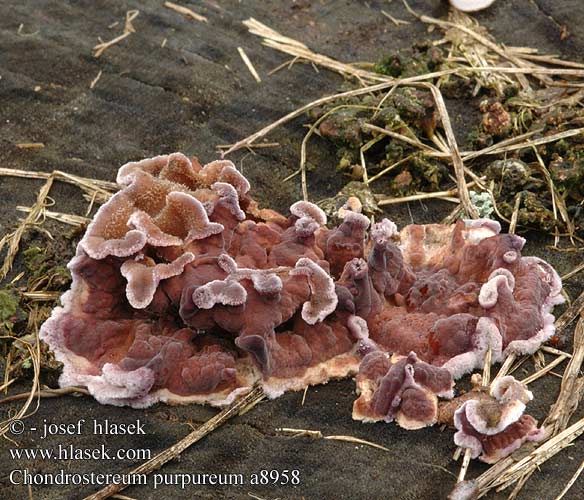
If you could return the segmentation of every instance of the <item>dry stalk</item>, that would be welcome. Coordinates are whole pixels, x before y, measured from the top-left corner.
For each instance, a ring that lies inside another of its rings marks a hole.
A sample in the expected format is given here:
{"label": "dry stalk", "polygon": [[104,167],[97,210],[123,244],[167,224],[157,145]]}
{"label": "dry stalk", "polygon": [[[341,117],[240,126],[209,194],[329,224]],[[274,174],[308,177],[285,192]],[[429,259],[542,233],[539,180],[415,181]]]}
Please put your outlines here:
{"label": "dry stalk", "polygon": [[[574,340],[574,351],[564,374],[559,395],[543,425],[547,432],[548,440],[521,461],[517,462],[510,456],[497,463],[476,479],[480,492],[481,497],[493,488],[503,489],[516,482],[518,483],[511,496],[516,495],[532,473],[546,460],[553,456],[562,449],[570,445],[584,430],[584,419],[582,419],[566,430],[569,419],[576,409],[584,388],[584,377],[578,378],[584,359],[584,321],[581,317],[577,325]],[[560,351],[560,358],[566,354]]]}
{"label": "dry stalk", "polygon": [[507,375],[508,372],[514,362],[516,358],[516,356],[513,352],[506,357],[497,374],[493,380],[492,382],[494,382],[500,378]]}
{"label": "dry stalk", "polygon": [[323,55],[317,54],[312,51],[305,45],[295,40],[284,36],[253,18],[242,22],[249,30],[253,34],[263,38],[263,45],[267,46],[279,51],[314,63],[346,76],[351,76],[357,78],[363,85],[375,82],[389,81],[388,77],[364,70],[358,68],[353,65],[345,64]]}
{"label": "dry stalk", "polygon": [[301,402],[301,406],[304,406],[306,398],[308,391],[309,387],[308,384],[305,388],[305,391],[304,389],[303,394]]}
{"label": "dry stalk", "polygon": [[419,193],[412,195],[400,197],[384,197],[379,199],[377,203],[380,206],[389,205],[421,200],[434,199],[441,199],[459,204],[460,200],[453,197],[457,195],[457,190],[450,190],[448,191],[441,191],[429,193]]}
{"label": "dry stalk", "polygon": [[397,167],[408,161],[412,159],[413,155],[408,155],[389,166],[385,168],[381,171],[375,175],[369,178],[367,184],[370,184],[381,177]]}
{"label": "dry stalk", "polygon": [[253,77],[256,81],[257,83],[261,83],[261,79],[259,75],[248,56],[247,55],[242,47],[238,47],[237,49],[240,56],[246,66]]}
{"label": "dry stalk", "polygon": [[519,211],[521,203],[522,195],[521,191],[520,192],[516,194],[514,208],[508,232],[510,234],[515,234],[517,225]]}
{"label": "dry stalk", "polygon": [[[266,142],[264,143],[254,144],[247,147],[252,151],[255,149],[262,149],[278,147],[280,146],[280,143],[276,142]],[[221,144],[223,145],[218,145],[216,146],[219,150],[232,148],[231,147],[234,145],[230,144]]]}
{"label": "dry stalk", "polygon": [[[481,378],[481,385],[487,388],[490,384],[491,372],[492,348],[489,346],[485,355],[482,377]],[[462,463],[457,480],[458,483],[464,481],[470,462],[472,454],[472,450],[466,447]],[[462,448],[458,447],[456,451],[454,459],[457,460]]]}
{"label": "dry stalk", "polygon": [[521,382],[526,385],[540,378],[546,374],[569,357],[568,355],[561,355],[546,365],[542,368],[531,375],[522,380]]}
{"label": "dry stalk", "polygon": [[[276,49],[294,56],[303,58],[344,75],[354,76],[362,81],[383,81],[380,88],[377,84],[366,88],[368,92],[382,90],[389,87],[407,83],[414,83],[412,79],[394,80],[341,63],[325,56],[313,53],[303,44],[292,39],[285,37],[254,19],[249,19],[243,22],[252,33],[264,37],[264,44]],[[468,215],[474,218],[478,218],[478,212],[471,202],[465,178],[465,167],[454,134],[448,113],[440,90],[433,84],[425,82],[416,85],[430,90],[434,98],[446,136],[448,147],[447,151],[437,151],[422,143],[417,138],[413,139],[369,124],[363,125],[369,129],[383,133],[435,154],[445,154],[451,158],[453,163],[457,181],[457,185],[460,199]],[[332,95],[316,104],[309,105],[275,122],[270,126],[244,140],[237,143],[224,154],[225,155],[258,139],[278,126],[313,107],[332,100]],[[303,176],[303,193],[306,200],[305,178]],[[345,96],[360,95],[355,93],[349,94],[344,92]],[[423,80],[428,80],[428,75],[424,75]],[[392,81],[394,85],[386,85]],[[341,98],[338,93],[336,98]]]}
{"label": "dry stalk", "polygon": [[364,445],[390,452],[388,448],[378,444],[352,436],[344,435],[331,435],[327,436],[323,435],[321,431],[317,430],[311,430],[291,428],[275,428],[276,432],[287,434],[291,434],[291,437],[300,437],[304,436],[313,438],[314,439],[321,439],[341,441],[355,443]]}
{"label": "dry stalk", "polygon": [[47,179],[52,176],[55,180],[59,180],[77,186],[90,194],[96,191],[106,197],[111,197],[112,193],[117,191],[120,187],[114,182],[107,181],[83,177],[78,176],[57,170],[50,173],[38,171],[30,171],[17,169],[13,169],[0,167],[0,176],[5,176],[34,179]]}
{"label": "dry stalk", "polygon": [[460,218],[463,217],[463,213],[464,209],[460,203],[449,213],[451,214],[448,215],[440,222],[441,224],[450,225]]}
{"label": "dry stalk", "polygon": [[106,42],[102,42],[93,47],[93,52],[94,50],[93,56],[98,59],[103,53],[106,50],[112,46],[120,42],[126,38],[130,35],[135,32],[132,22],[139,14],[139,10],[130,10],[126,12],[125,25],[123,33],[113,39]]}
{"label": "dry stalk", "polygon": [[99,71],[97,75],[91,82],[89,86],[90,89],[94,89],[96,85],[101,77],[103,72],[104,71],[100,70]]}
{"label": "dry stalk", "polygon": [[62,294],[61,292],[41,291],[30,291],[28,292],[22,292],[22,296],[35,302],[53,301],[59,298]]}
{"label": "dry stalk", "polygon": [[544,426],[549,429],[552,434],[556,434],[561,430],[565,429],[571,416],[575,411],[578,405],[584,386],[584,377],[579,376],[584,360],[584,320],[581,316],[576,326],[574,334],[574,343],[573,354],[567,366],[563,376],[559,395],[548,416],[544,422]]}
{"label": "dry stalk", "polygon": [[520,479],[525,475],[535,471],[540,465],[563,449],[571,445],[574,440],[584,432],[584,417],[574,424],[540,446],[526,457],[510,467],[494,481],[492,487],[500,487],[504,489]]}
{"label": "dry stalk", "polygon": [[373,131],[404,142],[420,149],[426,154],[436,157],[443,157],[450,156],[450,154],[439,151],[423,143],[416,137],[412,138],[385,128],[380,127],[369,123],[365,123],[361,125],[363,129]]}
{"label": "dry stalk", "polygon": [[[584,387],[584,377],[578,378],[581,366],[584,359],[584,330],[582,316],[576,327],[574,338],[574,349],[572,357],[566,353],[562,353],[555,361],[562,360],[569,356],[571,358],[562,378],[562,383],[559,396],[543,424],[544,427],[547,431],[548,436],[555,436],[566,428],[570,418],[576,410],[580,401]],[[509,498],[515,498],[524,485],[535,471],[535,469],[531,469],[520,478],[512,492]]]}
{"label": "dry stalk", "polygon": [[[21,345],[25,347],[29,355],[33,369],[32,389],[26,396],[26,400],[23,406],[12,416],[5,421],[0,423],[0,437],[5,437],[9,439],[6,435],[12,422],[16,420],[21,420],[33,414],[38,408],[38,400],[37,405],[30,413],[29,411],[39,387],[40,367],[40,342],[38,338],[38,329],[35,333],[35,343],[34,345],[21,339],[20,340]],[[7,339],[14,340],[14,337],[8,336],[2,336],[0,339]]]}
{"label": "dry stalk", "polygon": [[568,280],[570,278],[574,276],[583,270],[584,270],[584,262],[583,262],[577,266],[572,270],[561,277],[562,281]]}
{"label": "dry stalk", "polygon": [[408,21],[406,21],[398,19],[393,16],[387,12],[383,10],[381,10],[382,15],[383,15],[387,18],[397,27],[401,26],[402,25],[407,25],[412,24]]}
{"label": "dry stalk", "polygon": [[[79,394],[86,395],[90,395],[89,391],[82,387],[75,387],[71,386],[57,389],[38,389],[33,395],[34,397],[45,398],[52,398],[70,394],[74,395]],[[23,393],[9,396],[1,400],[0,399],[0,404],[6,403],[23,399],[27,399],[30,395],[30,391],[26,393]]]}
{"label": "dry stalk", "polygon": [[192,10],[188,8],[174,3],[167,0],[164,4],[165,7],[181,14],[187,17],[195,20],[201,22],[208,22],[208,19],[206,17],[196,13]]}
{"label": "dry stalk", "polygon": [[545,345],[540,348],[540,351],[546,352],[559,356],[563,355],[568,357],[571,358],[573,357],[572,354],[567,353],[564,351],[554,348],[550,346]]}
{"label": "dry stalk", "polygon": [[35,222],[43,209],[49,192],[53,183],[54,177],[55,176],[51,175],[40,190],[37,196],[36,202],[31,211],[14,232],[10,238],[8,249],[2,266],[0,269],[0,280],[3,280],[11,270],[14,259],[18,251],[21,239],[28,227]]}
{"label": "dry stalk", "polygon": [[[40,214],[43,218],[47,218],[58,221],[71,226],[78,227],[88,224],[91,220],[90,218],[76,215],[72,214],[68,214],[59,212],[50,211],[43,209]],[[29,213],[34,209],[30,207],[18,206],[17,205],[16,210],[22,212]]]}
{"label": "dry stalk", "polygon": [[471,202],[467,184],[465,179],[464,164],[461,156],[458,147],[452,126],[450,120],[441,92],[435,85],[428,83],[421,83],[419,85],[430,89],[434,97],[446,136],[452,157],[452,161],[454,166],[457,181],[458,195],[463,206],[468,215],[474,219],[479,218],[479,214],[477,210]]}
{"label": "dry stalk", "polygon": [[483,371],[482,378],[482,385],[486,387],[490,386],[491,372],[492,349],[491,346],[489,346],[485,355]]}
{"label": "dry stalk", "polygon": [[555,499],[556,500],[561,500],[566,494],[570,489],[576,481],[584,469],[584,461],[582,461],[582,462],[573,476],[562,491]]}
{"label": "dry stalk", "polygon": [[404,85],[425,80],[430,80],[444,75],[456,73],[456,70],[445,70],[407,78],[399,80],[389,80],[373,85],[362,88],[326,96],[311,102],[282,117],[258,131],[232,145],[228,150],[222,153],[222,157],[244,147],[249,146],[275,129],[314,108],[330,102],[348,97],[358,96],[388,89],[397,85]]}
{"label": "dry stalk", "polygon": [[584,292],[582,292],[562,314],[556,319],[555,324],[555,337],[562,337],[564,330],[580,315],[584,312]]}

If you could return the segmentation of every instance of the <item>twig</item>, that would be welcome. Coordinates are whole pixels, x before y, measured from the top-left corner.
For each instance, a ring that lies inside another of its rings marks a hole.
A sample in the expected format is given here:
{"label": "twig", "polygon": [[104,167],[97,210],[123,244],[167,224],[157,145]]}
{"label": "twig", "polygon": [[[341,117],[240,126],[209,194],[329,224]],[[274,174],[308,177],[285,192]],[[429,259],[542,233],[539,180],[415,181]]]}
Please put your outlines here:
{"label": "twig", "polygon": [[101,70],[100,69],[97,75],[91,82],[89,86],[90,89],[94,89],[94,88],[98,82],[102,75],[103,71]]}
{"label": "twig", "polygon": [[237,49],[241,58],[257,83],[261,83],[262,80],[242,47],[238,47]]}
{"label": "twig", "polygon": [[11,269],[15,257],[18,251],[21,239],[28,227],[33,224],[40,212],[44,207],[45,202],[54,180],[54,176],[51,175],[40,190],[37,196],[36,202],[31,211],[19,226],[10,238],[8,250],[1,268],[0,269],[0,280],[3,280]]}
{"label": "twig", "polygon": [[569,357],[565,355],[562,355],[553,360],[540,370],[522,380],[522,383],[526,385],[540,378],[550,371],[556,366],[560,364]]}
{"label": "twig", "polygon": [[559,395],[543,425],[547,432],[548,440],[533,452],[529,456],[517,463],[512,457],[507,457],[496,464],[476,479],[480,492],[480,496],[484,495],[491,489],[498,486],[502,489],[508,487],[514,482],[519,482],[511,495],[516,495],[529,476],[536,470],[539,465],[562,449],[566,447],[584,431],[584,418],[577,422],[567,430],[566,427],[570,417],[576,409],[580,397],[584,388],[584,378],[578,379],[578,374],[584,359],[584,327],[582,318],[578,323],[575,334],[573,355],[565,371]]}
{"label": "twig", "polygon": [[454,133],[446,107],[440,90],[433,84],[423,82],[418,85],[428,88],[432,92],[438,111],[439,112],[450,150],[455,171],[459,198],[468,215],[474,219],[479,218],[479,214],[476,208],[471,202],[467,184],[465,179],[464,164],[458,148],[457,142]]}
{"label": "twig", "polygon": [[301,402],[301,406],[304,406],[307,394],[309,387],[308,385],[307,385],[304,390]]}
{"label": "twig", "polygon": [[502,376],[506,376],[509,370],[516,358],[516,356],[513,352],[506,357],[506,358],[498,372],[492,382],[494,382],[498,379],[504,377]]}
{"label": "twig", "polygon": [[556,500],[561,500],[573,485],[576,481],[584,469],[584,461],[582,461],[582,462],[578,468],[573,476],[562,491],[555,499]]}
{"label": "twig", "polygon": [[491,370],[492,349],[490,345],[485,353],[485,357],[482,378],[482,385],[486,387],[490,386]]}
{"label": "twig", "polygon": [[41,302],[46,301],[53,301],[59,298],[62,294],[62,292],[40,291],[31,291],[29,292],[22,292],[22,296],[33,301]]}
{"label": "twig", "polygon": [[52,176],[57,180],[60,180],[75,185],[88,187],[94,190],[100,190],[104,192],[109,191],[116,191],[120,188],[116,183],[108,181],[77,176],[57,170],[52,172],[32,171],[0,167],[0,176],[9,176],[22,178],[47,179]]}
{"label": "twig", "polygon": [[545,345],[540,348],[541,352],[542,351],[559,356],[563,355],[568,357],[571,358],[573,357],[572,354],[567,353],[558,349],[554,348],[550,346]]}
{"label": "twig", "polygon": [[167,0],[163,5],[167,8],[175,11],[185,16],[193,19],[200,22],[208,22],[208,19],[206,17],[196,13],[187,7],[181,6]]}
{"label": "twig", "polygon": [[[128,475],[147,475],[159,469],[168,462],[176,458],[185,450],[220,426],[228,420],[244,411],[248,410],[259,403],[265,396],[262,389],[258,387],[254,389],[247,395],[243,398],[217,414],[177,443],[160,453],[151,459],[130,471]],[[101,500],[109,497],[113,494],[120,492],[128,486],[127,484],[111,484],[91,495],[87,496],[84,500]]]}
{"label": "twig", "polygon": [[41,149],[45,148],[45,144],[43,143],[39,143],[33,142],[35,143],[18,143],[17,142],[16,147],[20,149]]}
{"label": "twig", "polygon": [[520,192],[516,194],[514,208],[508,232],[510,233],[508,234],[515,234],[518,218],[520,206],[521,205],[522,193]]}
{"label": "twig", "polygon": [[402,25],[407,25],[412,24],[408,21],[406,21],[398,19],[393,16],[387,12],[383,10],[381,10],[382,15],[383,15],[391,21],[394,25],[398,27]]}
{"label": "twig", "polygon": [[291,434],[295,437],[307,436],[316,439],[332,440],[356,443],[368,446],[390,452],[390,450],[382,445],[352,436],[344,435],[331,435],[327,436],[323,435],[321,431],[316,430],[312,430],[289,428],[277,428],[276,431],[282,433]]}
{"label": "twig", "polygon": [[56,180],[62,181],[76,186],[83,190],[89,197],[89,199],[100,203],[104,203],[111,198],[112,194],[118,190],[119,186],[115,183],[107,181],[76,176],[71,174],[56,170],[50,173],[36,171],[32,171],[4,168],[0,167],[0,176],[9,176],[25,178],[42,179],[47,179],[52,177]]}
{"label": "twig", "polygon": [[363,129],[372,131],[389,136],[389,137],[394,138],[421,149],[426,153],[436,156],[450,156],[450,154],[445,154],[423,143],[418,139],[409,137],[404,135],[385,128],[380,127],[369,123],[363,123],[361,126]]}
{"label": "twig", "polygon": [[584,385],[584,378],[579,376],[580,370],[584,361],[584,319],[581,317],[576,326],[574,334],[574,344],[572,357],[569,362],[564,373],[559,394],[555,404],[552,407],[544,423],[545,427],[556,433],[561,430],[565,429],[571,416],[575,411],[578,405]]}
{"label": "twig", "polygon": [[312,108],[320,106],[329,102],[349,97],[362,95],[387,89],[395,85],[411,83],[419,81],[428,80],[441,76],[455,73],[455,70],[445,70],[418,76],[411,77],[400,80],[390,80],[380,83],[362,88],[323,97],[309,103],[284,116],[258,131],[232,145],[229,149],[222,154],[223,157],[237,150],[250,145],[280,126],[307,112]]}
{"label": "twig", "polygon": [[[250,150],[257,149],[262,149],[278,147],[280,146],[280,142],[264,142],[266,143],[261,143],[249,145],[248,147]],[[215,147],[218,149],[227,149],[231,148],[234,144],[222,144]]]}
{"label": "twig", "polygon": [[548,440],[529,455],[511,467],[494,482],[494,487],[501,486],[504,488],[509,486],[531,471],[536,469],[543,463],[563,449],[570,445],[574,440],[584,432],[584,417],[556,436]]}
{"label": "twig", "polygon": [[[10,427],[12,421],[25,418],[34,398],[39,386],[40,366],[40,342],[38,338],[38,329],[35,333],[35,344],[34,346],[27,342],[21,340],[21,344],[28,350],[29,358],[32,362],[33,370],[32,386],[31,390],[24,399],[26,400],[23,406],[13,415],[7,420],[0,423],[0,437],[7,437],[6,434]],[[5,339],[14,340],[14,337],[8,336],[2,336],[0,339]],[[32,413],[36,411],[35,407]]]}
{"label": "twig", "polygon": [[[47,398],[52,398],[70,394],[81,394],[88,395],[90,394],[88,390],[84,388],[80,387],[66,387],[58,389],[49,389],[37,390],[33,395],[34,397]],[[30,392],[24,393],[9,396],[1,400],[0,399],[0,404],[6,403],[23,399],[27,399],[30,395]]]}
{"label": "twig", "polygon": [[400,197],[392,197],[382,198],[378,200],[377,205],[382,206],[403,203],[407,202],[438,198],[439,199],[446,199],[455,203],[459,203],[459,199],[451,197],[456,196],[457,190],[451,190],[449,191],[441,191],[429,193],[419,193],[412,195]]}
{"label": "twig", "polygon": [[463,457],[463,460],[461,468],[458,475],[457,482],[461,482],[463,481],[465,477],[470,463],[472,452],[471,448],[467,448]]}
{"label": "twig", "polygon": [[110,47],[118,43],[136,31],[133,27],[132,22],[139,14],[139,10],[130,10],[126,12],[124,32],[120,35],[109,41],[100,43],[93,48],[94,53],[93,54],[94,58],[99,58],[103,53],[106,50]]}
{"label": "twig", "polygon": [[[91,220],[90,218],[76,215],[50,211],[43,209],[40,214],[40,215],[75,227],[79,227],[85,224],[88,224]],[[22,212],[29,213],[34,209],[30,207],[18,206],[17,205],[16,210]]]}
{"label": "twig", "polygon": [[580,314],[584,312],[584,292],[582,292],[562,314],[556,319],[555,324],[555,336],[560,337],[563,333],[563,332]]}
{"label": "twig", "polygon": [[[574,338],[574,352],[562,378],[562,385],[557,399],[543,425],[546,430],[548,437],[554,436],[565,429],[571,417],[578,406],[584,387],[584,377],[578,378],[579,373],[584,357],[584,332],[583,321],[581,317],[576,327]],[[526,472],[517,480],[517,484],[509,497],[514,499],[531,476],[535,471],[535,467]],[[569,355],[566,353],[562,353],[558,359]]]}
{"label": "twig", "polygon": [[110,47],[118,43],[128,37],[132,32],[127,32],[122,34],[107,42],[100,43],[93,48],[94,52],[93,56],[98,59],[103,53],[106,50]]}
{"label": "twig", "polygon": [[584,262],[583,262],[577,266],[572,270],[561,277],[562,281],[564,281],[574,276],[583,270],[584,270]]}

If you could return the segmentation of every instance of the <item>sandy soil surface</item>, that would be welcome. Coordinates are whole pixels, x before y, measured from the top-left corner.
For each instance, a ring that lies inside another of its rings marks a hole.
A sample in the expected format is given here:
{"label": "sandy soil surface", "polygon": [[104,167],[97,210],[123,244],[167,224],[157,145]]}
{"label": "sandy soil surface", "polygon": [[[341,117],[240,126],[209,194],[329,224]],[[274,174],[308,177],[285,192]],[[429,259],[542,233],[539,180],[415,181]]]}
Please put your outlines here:
{"label": "sandy soil surface", "polygon": [[[162,0],[130,1],[3,0],[0,7],[0,166],[48,171],[59,170],[113,181],[117,168],[127,161],[178,150],[207,162],[217,157],[216,146],[236,141],[307,102],[339,88],[343,80],[336,74],[299,64],[268,77],[267,72],[285,61],[284,56],[260,45],[259,39],[247,33],[241,21],[252,16],[322,53],[346,61],[374,61],[382,54],[437,35],[409,17],[401,3],[315,0],[281,1],[204,1],[183,3],[208,17],[208,23],[193,22],[162,6]],[[350,420],[355,384],[348,380],[309,389],[303,406],[301,394],[291,394],[264,403],[212,433],[163,469],[167,482],[179,473],[244,474],[245,485],[217,486],[144,485],[131,487],[123,493],[138,499],[180,498],[443,499],[453,486],[459,466],[451,458],[455,448],[451,430],[428,429],[411,433],[388,424],[365,425]],[[98,486],[15,486],[10,483],[10,471],[23,468],[35,472],[113,473],[126,471],[141,460],[89,460],[11,459],[10,448],[52,448],[72,445],[79,448],[148,449],[153,455],[176,442],[216,412],[209,408],[157,406],[143,411],[102,406],[90,398],[65,397],[43,400],[37,413],[27,420],[24,434],[0,442],[0,498],[77,499],[97,490]],[[477,17],[502,43],[532,47],[581,61],[584,53],[584,3],[580,0],[498,0],[493,8]],[[251,181],[256,198],[266,206],[284,210],[301,195],[298,182],[278,182],[297,168],[304,119],[299,119],[277,130],[269,139],[280,142],[280,148],[236,153],[232,159]],[[522,489],[521,499],[552,499],[560,492],[584,457],[583,439],[545,464]],[[308,154],[316,168],[308,177],[311,199],[318,200],[335,194],[346,181],[335,173],[332,148],[315,140]],[[15,227],[15,206],[33,204],[40,181],[1,177],[0,182],[0,235]],[[451,207],[438,203],[395,207],[385,213],[399,225],[439,221]],[[281,427],[313,429],[328,435],[351,435],[385,445],[389,452],[344,442],[281,437],[274,429]],[[563,274],[582,260],[580,253],[559,253],[545,249],[552,241],[530,232],[526,252],[546,258]],[[559,379],[550,375],[532,384],[536,399],[529,412],[542,420],[557,395]],[[91,52],[99,36],[108,41],[122,32],[125,11],[136,8],[141,12],[134,22],[136,32],[95,60]],[[87,206],[75,188],[59,184],[51,191],[58,211],[82,214]],[[115,424],[141,421],[145,434],[120,436],[93,434],[92,424],[107,419]],[[252,475],[266,471],[299,470],[300,484],[251,484]],[[43,423],[75,424],[82,418],[86,421],[80,433],[42,438]],[[411,0],[412,8],[437,17],[446,14],[446,3],[436,0]],[[236,51],[243,47],[264,79],[260,85],[254,81]],[[382,8],[413,23],[398,29],[379,13]],[[573,278],[566,287],[573,298],[584,289],[582,279]],[[43,142],[45,149],[21,150],[14,145],[23,142]],[[583,498],[584,483],[582,478],[565,498]],[[455,126],[464,123],[464,109],[451,108]],[[0,407],[0,420],[19,407],[17,403]],[[467,476],[474,477],[487,468],[473,462]],[[562,25],[571,33],[565,41],[559,39]],[[17,384],[8,393],[26,391],[26,384]],[[93,89],[88,88],[101,70],[101,77]],[[54,224],[51,229],[58,234],[63,228]],[[522,368],[527,374],[532,368],[527,362]],[[27,236],[23,245],[31,244],[33,236]],[[505,498],[505,491],[490,498]],[[573,418],[583,418],[582,408]]]}

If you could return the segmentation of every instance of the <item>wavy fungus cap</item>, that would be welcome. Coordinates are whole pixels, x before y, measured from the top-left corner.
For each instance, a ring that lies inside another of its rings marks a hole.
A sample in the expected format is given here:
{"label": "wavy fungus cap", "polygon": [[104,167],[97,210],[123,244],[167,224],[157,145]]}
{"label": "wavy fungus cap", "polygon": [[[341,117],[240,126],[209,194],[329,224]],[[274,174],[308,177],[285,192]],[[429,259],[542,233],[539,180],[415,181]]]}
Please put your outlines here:
{"label": "wavy fungus cap", "polygon": [[500,225],[491,220],[461,221],[454,225],[410,225],[399,231],[387,218],[371,226],[368,217],[348,210],[338,227],[327,228],[324,212],[307,201],[293,203],[289,217],[259,207],[250,196],[250,184],[229,160],[216,161],[203,166],[179,153],[124,164],[117,175],[121,190],[98,210],[69,265],[73,284],[40,332],[64,366],[61,385],[85,385],[100,402],[144,407],[157,401],[228,404],[259,382],[269,397],[357,374],[363,354],[382,361],[386,351],[394,352],[394,361],[377,377],[367,377],[372,399],[368,404],[374,415],[412,429],[435,421],[436,396],[451,394],[451,379],[482,365],[489,347],[495,363],[509,353],[532,353],[555,332],[550,308],[561,301],[561,281],[552,267],[538,258],[520,256],[525,239],[500,233]]}
{"label": "wavy fungus cap", "polygon": [[487,463],[494,463],[512,453],[520,447],[527,441],[539,441],[544,438],[545,432],[543,428],[537,428],[537,421],[529,415],[524,414],[527,402],[534,398],[527,388],[511,376],[506,376],[497,380],[491,385],[490,398],[467,399],[454,414],[454,422],[457,432],[454,437],[455,444],[461,447],[470,449],[472,458],[478,458]]}

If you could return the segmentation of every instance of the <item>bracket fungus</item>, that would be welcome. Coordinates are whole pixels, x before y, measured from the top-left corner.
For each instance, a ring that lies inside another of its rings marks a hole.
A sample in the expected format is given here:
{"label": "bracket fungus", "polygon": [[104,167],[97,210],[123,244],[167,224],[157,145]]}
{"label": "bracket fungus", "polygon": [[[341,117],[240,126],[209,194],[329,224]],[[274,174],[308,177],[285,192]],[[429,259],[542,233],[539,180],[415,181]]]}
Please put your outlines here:
{"label": "bracket fungus", "polygon": [[533,417],[524,413],[527,402],[533,399],[533,395],[526,387],[511,376],[505,376],[495,381],[491,386],[488,397],[474,398],[469,398],[454,412],[454,424],[457,430],[454,436],[455,444],[461,447],[471,449],[471,458],[478,458],[485,463],[494,463],[514,452],[526,441],[541,441],[545,436],[545,429],[537,427],[537,423]]}
{"label": "bracket fungus", "polygon": [[[534,257],[521,257],[522,237],[499,233],[499,225],[491,220],[460,221],[453,225],[410,225],[400,231],[387,219],[370,226],[369,219],[347,205],[339,227],[328,229],[326,213],[306,200],[293,204],[287,217],[259,206],[249,195],[250,184],[230,161],[216,161],[204,166],[177,153],[125,164],[116,177],[121,190],[99,209],[69,264],[74,283],[40,333],[64,365],[61,385],[85,385],[100,402],[141,407],[160,401],[226,405],[260,383],[268,397],[356,374],[371,398],[363,407],[363,419],[395,419],[405,427],[415,428],[435,422],[436,396],[451,396],[452,380],[483,364],[486,351],[491,348],[493,363],[512,353],[532,353],[554,333],[551,308],[562,300],[560,278],[548,264]],[[380,373],[369,374],[367,366],[373,362]]]}
{"label": "bracket fungus", "polygon": [[433,425],[437,422],[438,412],[438,396],[452,399],[454,382],[451,374],[447,370],[421,362],[413,352],[393,363],[385,353],[379,350],[372,350],[363,358],[357,378],[357,391],[360,395],[353,405],[353,418],[367,422],[383,421],[390,422],[394,420],[402,427],[411,430]]}
{"label": "bracket fungus", "polygon": [[[295,203],[288,218],[267,209],[260,210],[248,194],[250,184],[229,161],[216,161],[204,166],[178,153],[126,164],[119,170],[117,181],[122,189],[100,208],[78,246],[76,257],[68,264],[73,276],[72,289],[62,297],[62,304],[42,327],[41,335],[64,364],[61,385],[85,385],[100,402],[119,405],[146,406],[159,400],[173,402],[198,402],[224,406],[247,391],[260,379],[266,394],[274,397],[285,391],[355,374],[358,368],[357,335],[363,332],[348,325],[353,314],[337,310],[338,298],[325,254],[342,270],[344,256],[337,256],[335,248],[348,242],[361,249],[365,234],[348,221],[338,234],[325,228],[326,216],[316,205],[308,202]],[[325,241],[322,248],[317,244],[317,238]]]}

